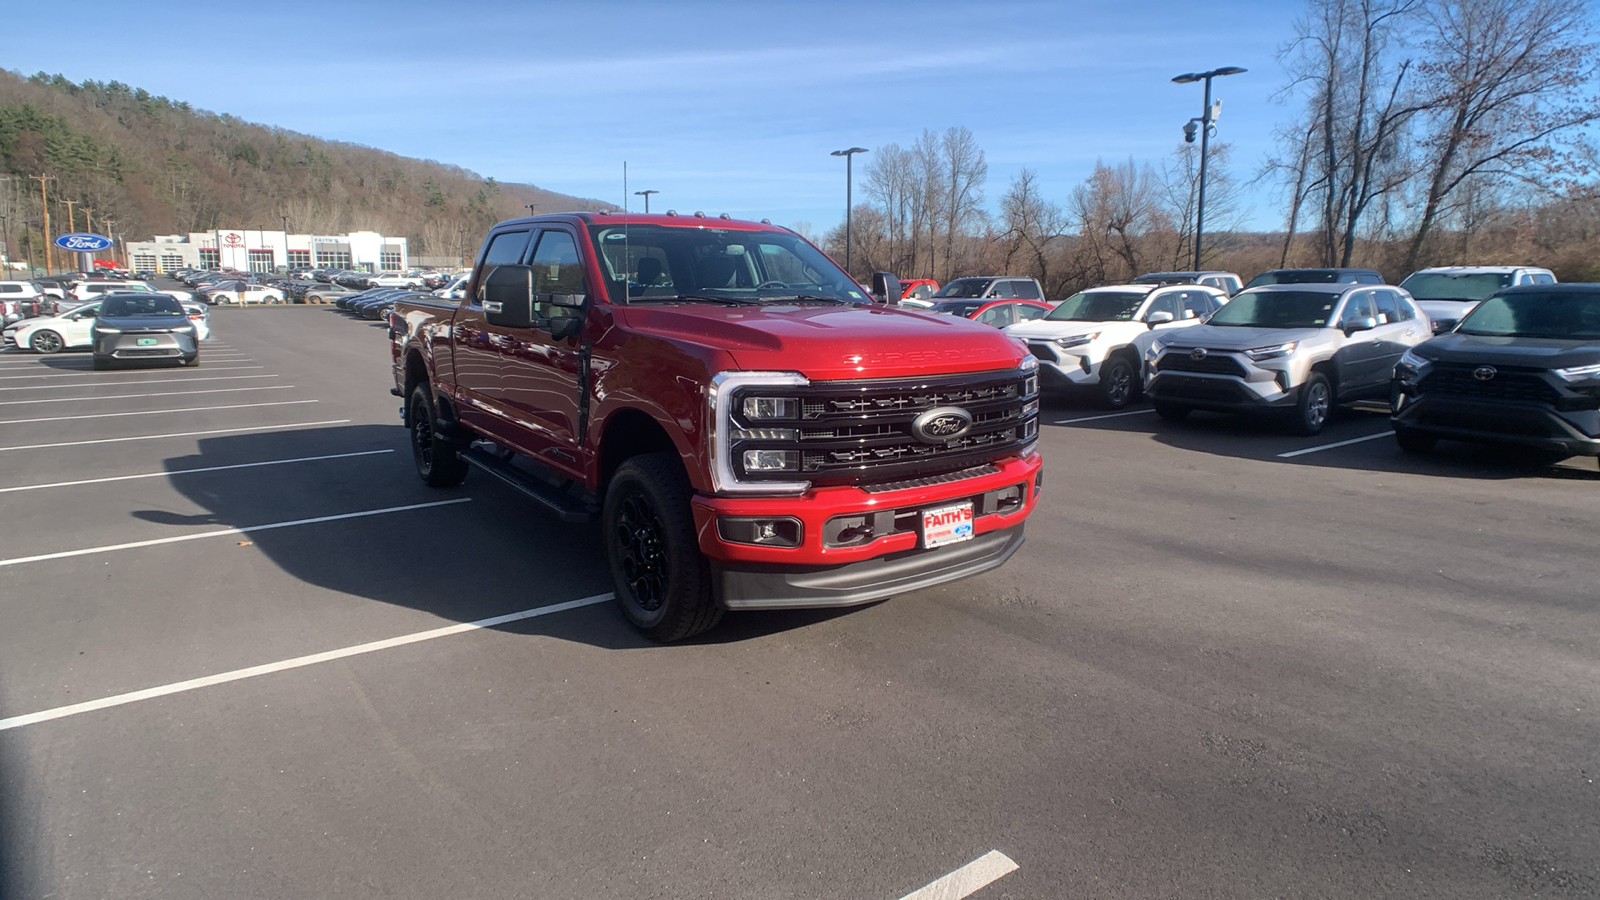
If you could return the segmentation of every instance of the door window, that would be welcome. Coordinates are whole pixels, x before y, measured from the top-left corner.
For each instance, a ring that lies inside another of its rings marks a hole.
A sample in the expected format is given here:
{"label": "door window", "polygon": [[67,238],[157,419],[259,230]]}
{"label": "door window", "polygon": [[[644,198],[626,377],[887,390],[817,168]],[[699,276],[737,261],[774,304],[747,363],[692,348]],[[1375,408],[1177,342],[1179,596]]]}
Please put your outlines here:
{"label": "door window", "polygon": [[1019,298],[1036,300],[1043,299],[1036,283],[1032,281],[1014,281],[1012,283],[1015,289],[1014,295]]}
{"label": "door window", "polygon": [[1396,296],[1388,291],[1371,291],[1376,312],[1377,323],[1381,325],[1399,322],[1401,319]]}
{"label": "door window", "polygon": [[1183,311],[1179,318],[1187,319],[1202,318],[1214,311],[1215,307],[1209,294],[1204,291],[1184,291],[1181,296]]}
{"label": "door window", "polygon": [[1003,327],[1014,322],[1014,304],[1005,303],[995,305],[978,316],[976,320],[995,327]]}
{"label": "door window", "polygon": [[1179,308],[1178,299],[1179,295],[1187,292],[1176,291],[1167,291],[1159,294],[1152,299],[1144,317],[1147,322],[1152,314],[1163,311],[1169,313],[1174,321],[1183,317],[1182,312]]}
{"label": "door window", "polygon": [[1371,295],[1375,292],[1369,291],[1359,291],[1350,295],[1346,303],[1344,312],[1340,320],[1341,324],[1345,325],[1364,318],[1376,318],[1376,312],[1373,307]]}
{"label": "door window", "polygon": [[535,315],[546,318],[561,315],[573,315],[571,308],[553,306],[544,296],[550,294],[585,294],[583,274],[580,258],[573,237],[565,231],[550,230],[542,232],[531,262],[534,273],[534,292],[541,297],[535,306]]}
{"label": "door window", "polygon": [[528,244],[530,233],[526,231],[503,232],[493,237],[485,254],[483,263],[484,267],[503,265],[514,265],[521,262]]}
{"label": "door window", "polygon": [[1539,272],[1535,272],[1526,274],[1526,283],[1533,284],[1543,285],[1556,283],[1554,277],[1550,274]]}
{"label": "door window", "polygon": [[1050,312],[1050,309],[1043,307],[1030,304],[1016,304],[1016,312],[1020,321],[1029,321],[1041,318]]}

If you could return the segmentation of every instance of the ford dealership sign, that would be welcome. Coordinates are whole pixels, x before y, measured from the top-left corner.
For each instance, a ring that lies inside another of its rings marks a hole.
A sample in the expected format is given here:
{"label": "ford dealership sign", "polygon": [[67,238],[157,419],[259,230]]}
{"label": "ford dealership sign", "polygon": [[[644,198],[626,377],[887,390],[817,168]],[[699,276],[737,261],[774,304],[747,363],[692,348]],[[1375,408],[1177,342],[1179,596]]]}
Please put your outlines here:
{"label": "ford dealership sign", "polygon": [[109,238],[101,235],[89,233],[69,233],[57,237],[54,241],[55,245],[65,250],[77,252],[97,252],[110,248],[114,242]]}

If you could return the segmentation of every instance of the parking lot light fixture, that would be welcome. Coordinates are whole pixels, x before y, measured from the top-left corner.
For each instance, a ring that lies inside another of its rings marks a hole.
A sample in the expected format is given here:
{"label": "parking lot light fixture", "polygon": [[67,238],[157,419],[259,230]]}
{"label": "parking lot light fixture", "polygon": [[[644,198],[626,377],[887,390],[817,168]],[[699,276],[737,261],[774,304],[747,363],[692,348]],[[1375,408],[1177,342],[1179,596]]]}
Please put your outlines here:
{"label": "parking lot light fixture", "polygon": [[650,195],[659,193],[659,190],[650,189],[633,192],[635,195],[644,197],[644,213],[649,214]]}
{"label": "parking lot light fixture", "polygon": [[1183,84],[1204,81],[1204,92],[1202,116],[1186,124],[1185,129],[1186,140],[1191,142],[1197,129],[1201,145],[1200,153],[1194,243],[1194,270],[1202,271],[1202,242],[1206,179],[1206,166],[1209,136],[1216,118],[1211,99],[1211,83],[1213,78],[1247,72],[1243,67],[1229,66],[1198,73],[1186,73],[1170,79],[1175,83]]}
{"label": "parking lot light fixture", "polygon": [[846,149],[834,151],[830,155],[837,157],[841,156],[846,159],[847,167],[846,241],[846,270],[854,279],[854,275],[851,271],[852,227],[852,184],[853,180],[852,165],[853,154],[869,152],[866,148],[853,147]]}

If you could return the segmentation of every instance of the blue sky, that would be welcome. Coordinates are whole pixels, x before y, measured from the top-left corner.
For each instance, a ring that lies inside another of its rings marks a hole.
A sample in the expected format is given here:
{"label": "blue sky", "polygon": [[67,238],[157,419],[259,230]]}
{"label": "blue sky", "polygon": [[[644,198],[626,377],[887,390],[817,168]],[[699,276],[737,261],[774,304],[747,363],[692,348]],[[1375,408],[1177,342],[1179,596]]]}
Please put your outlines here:
{"label": "blue sky", "polygon": [[[10,41],[3,65],[21,73],[58,72],[75,81],[113,79],[244,119],[466,167],[485,176],[621,203],[624,160],[632,190],[655,189],[651,210],[708,211],[824,230],[843,220],[845,172],[833,149],[911,144],[924,128],[968,127],[988,157],[986,203],[992,210],[1020,168],[1036,170],[1046,195],[1062,204],[1099,159],[1160,162],[1181,140],[1181,125],[1201,112],[1201,85],[1173,85],[1174,74],[1238,65],[1250,71],[1214,82],[1224,106],[1217,139],[1233,145],[1233,175],[1246,180],[1273,150],[1272,129],[1292,111],[1274,98],[1286,81],[1275,57],[1302,5],[1294,0],[1124,0],[1120,2],[611,2],[283,2],[261,5],[211,4],[163,14],[155,6],[78,0],[72,16],[96,24],[95,53],[73,41]],[[62,13],[43,4],[29,4],[7,15],[10,34],[60,33]],[[1247,225],[1273,229],[1282,218],[1271,189],[1260,186],[1245,192]],[[871,155],[855,157],[857,183]]]}

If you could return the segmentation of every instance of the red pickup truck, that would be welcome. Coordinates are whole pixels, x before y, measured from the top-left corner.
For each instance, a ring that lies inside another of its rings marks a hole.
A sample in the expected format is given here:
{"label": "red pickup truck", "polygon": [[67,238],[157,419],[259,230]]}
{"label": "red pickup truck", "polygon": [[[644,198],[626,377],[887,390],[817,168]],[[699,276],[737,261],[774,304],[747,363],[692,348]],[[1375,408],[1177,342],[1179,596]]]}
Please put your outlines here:
{"label": "red pickup truck", "polygon": [[[603,214],[545,215],[502,222],[489,231],[461,301],[419,298],[399,302],[390,317],[394,378],[419,475],[431,486],[456,486],[473,467],[497,477],[570,522],[599,518],[619,606],[638,628],[659,641],[682,639],[713,626],[727,609],[849,606],[972,575],[999,566],[1017,550],[1042,482],[1037,363],[1020,343],[985,325],[878,305],[824,253],[788,229],[724,217]],[[883,296],[899,296],[891,275],[883,276]]]}

